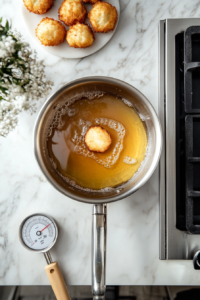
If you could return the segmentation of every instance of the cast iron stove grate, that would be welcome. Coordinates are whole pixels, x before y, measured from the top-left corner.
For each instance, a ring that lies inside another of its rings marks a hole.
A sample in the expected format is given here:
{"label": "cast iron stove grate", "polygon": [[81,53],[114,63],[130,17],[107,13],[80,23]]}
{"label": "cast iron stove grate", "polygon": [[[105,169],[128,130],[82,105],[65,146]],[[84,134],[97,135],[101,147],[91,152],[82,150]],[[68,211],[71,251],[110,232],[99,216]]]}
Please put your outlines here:
{"label": "cast iron stove grate", "polygon": [[176,226],[178,229],[186,231],[192,234],[200,234],[200,26],[191,26],[183,33],[178,34],[175,41],[176,47],[176,182],[176,199]]}

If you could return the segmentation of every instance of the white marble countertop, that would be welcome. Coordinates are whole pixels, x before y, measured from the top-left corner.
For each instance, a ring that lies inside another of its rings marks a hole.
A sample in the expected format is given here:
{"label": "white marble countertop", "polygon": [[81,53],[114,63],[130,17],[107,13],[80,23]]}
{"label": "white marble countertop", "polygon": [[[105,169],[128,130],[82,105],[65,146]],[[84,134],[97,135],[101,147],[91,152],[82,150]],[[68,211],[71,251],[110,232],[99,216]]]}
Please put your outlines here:
{"label": "white marble countertop", "polygon": [[[38,167],[33,154],[32,135],[34,123],[38,112],[44,100],[38,101],[38,111],[32,115],[28,112],[21,113],[18,127],[5,138],[0,137],[0,155],[1,159],[0,180],[0,285],[45,285],[49,284],[44,270],[45,260],[42,254],[36,254],[28,251],[21,246],[18,236],[18,228],[22,219],[28,215],[37,212],[44,212],[54,217],[58,224],[60,231],[58,241],[51,253],[53,257],[60,265],[67,283],[71,285],[91,285],[91,205],[79,203],[67,198],[59,193],[48,183]],[[158,23],[161,18],[200,17],[200,7],[199,0],[184,1],[176,0],[120,0],[121,8],[121,15],[118,27],[112,40],[100,51],[86,58],[70,60],[58,58],[44,52],[29,38],[20,17],[20,10],[21,0],[0,0],[0,15],[11,20],[14,28],[18,29],[36,50],[47,66],[46,71],[47,76],[54,81],[53,91],[65,83],[74,79],[90,75],[104,75],[121,79],[133,85],[144,93],[157,110],[158,103]],[[159,183],[158,168],[145,186],[129,198],[108,205],[107,267],[107,285],[200,285],[200,272],[193,270],[192,261],[159,261],[159,234],[158,187]]]}

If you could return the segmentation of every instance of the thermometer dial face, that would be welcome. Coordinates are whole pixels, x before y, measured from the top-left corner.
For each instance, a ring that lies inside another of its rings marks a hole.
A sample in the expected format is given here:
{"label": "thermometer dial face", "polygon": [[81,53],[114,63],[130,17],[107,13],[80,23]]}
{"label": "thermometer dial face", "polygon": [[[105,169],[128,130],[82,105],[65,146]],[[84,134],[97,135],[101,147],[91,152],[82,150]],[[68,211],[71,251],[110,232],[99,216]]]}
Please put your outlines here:
{"label": "thermometer dial face", "polygon": [[31,250],[44,252],[49,250],[55,243],[57,238],[58,232],[56,224],[54,220],[48,216],[37,214],[28,217],[23,221],[20,227],[20,231],[21,239],[22,243]]}

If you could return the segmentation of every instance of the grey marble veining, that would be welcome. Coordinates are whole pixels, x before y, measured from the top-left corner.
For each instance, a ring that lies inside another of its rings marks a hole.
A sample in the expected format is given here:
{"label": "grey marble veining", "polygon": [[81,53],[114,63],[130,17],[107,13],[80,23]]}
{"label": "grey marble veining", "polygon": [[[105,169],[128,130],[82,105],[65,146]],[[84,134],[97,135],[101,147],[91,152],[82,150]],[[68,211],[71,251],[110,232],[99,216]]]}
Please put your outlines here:
{"label": "grey marble veining", "polygon": [[[58,241],[52,251],[52,256],[60,265],[67,283],[73,285],[89,285],[91,281],[91,205],[79,203],[61,195],[46,181],[35,160],[33,152],[32,135],[34,123],[38,112],[44,101],[44,98],[37,104],[37,112],[31,115],[28,111],[21,113],[19,117],[19,125],[6,138],[0,137],[0,154],[1,158],[0,177],[0,285],[44,285],[49,284],[44,270],[45,260],[41,254],[35,254],[24,249],[21,245],[18,238],[18,228],[22,219],[28,215],[37,212],[44,212],[53,216],[59,225],[59,236]],[[144,93],[157,110],[158,100],[158,20],[167,18],[200,17],[200,2],[196,0],[189,1],[133,0],[120,0],[121,12],[120,21],[115,34],[109,43],[100,51],[86,58],[70,60],[58,58],[46,53],[29,38],[20,17],[21,0],[0,0],[0,15],[12,21],[13,27],[20,31],[24,37],[38,53],[40,58],[45,60],[47,76],[54,81],[53,91],[68,81],[85,76],[94,75],[100,75],[109,76],[121,79],[133,85]],[[159,257],[158,172],[158,168],[145,186],[132,196],[121,201],[108,205],[107,274],[107,285],[198,285],[200,281],[200,272],[194,271],[191,261],[160,261]]]}

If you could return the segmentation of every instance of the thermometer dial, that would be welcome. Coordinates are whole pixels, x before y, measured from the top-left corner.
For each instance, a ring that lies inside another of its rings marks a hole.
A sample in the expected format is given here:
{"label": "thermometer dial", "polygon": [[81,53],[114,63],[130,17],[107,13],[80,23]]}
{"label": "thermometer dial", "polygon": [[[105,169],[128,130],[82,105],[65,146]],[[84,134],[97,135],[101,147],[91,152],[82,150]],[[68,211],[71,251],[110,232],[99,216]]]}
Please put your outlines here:
{"label": "thermometer dial", "polygon": [[35,214],[26,218],[22,223],[20,227],[20,236],[22,244],[30,250],[41,252],[45,252],[49,250],[55,243],[57,239],[58,233],[58,231],[57,226],[55,222],[51,217],[41,214]]}

